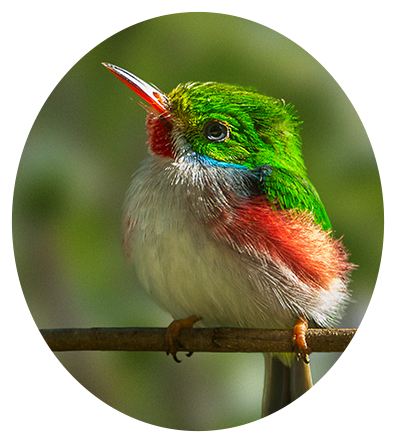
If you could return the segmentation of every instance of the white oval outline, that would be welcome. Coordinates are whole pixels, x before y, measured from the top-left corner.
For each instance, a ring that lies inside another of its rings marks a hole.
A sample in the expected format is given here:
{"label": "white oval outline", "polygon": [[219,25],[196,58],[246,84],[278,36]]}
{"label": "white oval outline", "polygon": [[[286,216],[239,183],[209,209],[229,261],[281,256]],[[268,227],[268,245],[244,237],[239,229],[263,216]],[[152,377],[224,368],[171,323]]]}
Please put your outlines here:
{"label": "white oval outline", "polygon": [[[233,430],[254,424],[270,417],[289,407],[299,400],[313,389],[333,370],[344,355],[357,335],[366,317],[371,306],[379,279],[382,265],[383,255],[383,239],[382,246],[381,259],[374,289],[371,298],[364,315],[353,337],[343,352],[329,370],[308,390],[291,403],[269,415],[245,424],[233,427],[216,430],[181,430],[170,428],[162,427],[142,421],[126,414],[112,407],[100,399],[92,393],[77,380],[61,363],[48,345],[39,330],[29,308],[19,281],[17,266],[16,265],[18,283],[25,306],[36,329],[47,348],[54,358],[66,373],[85,391],[102,404],[119,414],[142,424],[163,430],[172,431],[177,431],[185,433],[212,433]],[[253,22],[270,29],[287,38],[305,51],[319,63],[337,83],[347,97],[357,114],[362,124],[370,142],[379,174],[379,178],[381,183],[382,197],[383,199],[383,191],[382,178],[378,160],[371,138],[362,118],[357,108],[344,88],[326,66],[322,63],[307,49],[295,40],[282,32],[266,24],[250,18],[235,14],[225,12],[205,11],[201,11],[241,18]],[[27,133],[18,159],[17,172],[24,148],[34,124],[45,103],[59,83],[78,62],[93,49],[105,41],[122,31],[133,26],[158,17],[162,17],[170,15],[190,13],[194,11],[185,11],[183,12],[171,12],[152,16],[126,26],[112,33],[98,42],[85,52],[68,68],[51,89],[36,113]]]}

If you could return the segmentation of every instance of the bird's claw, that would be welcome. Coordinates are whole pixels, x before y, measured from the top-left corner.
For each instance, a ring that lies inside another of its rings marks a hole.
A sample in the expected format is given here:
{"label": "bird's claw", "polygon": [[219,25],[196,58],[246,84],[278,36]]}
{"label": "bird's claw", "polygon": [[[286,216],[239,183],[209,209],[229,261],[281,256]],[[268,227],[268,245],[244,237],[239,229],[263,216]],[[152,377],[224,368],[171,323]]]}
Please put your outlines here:
{"label": "bird's claw", "polygon": [[292,342],[292,346],[293,350],[297,355],[297,359],[301,358],[307,365],[310,361],[309,355],[312,351],[308,346],[306,340],[306,335],[308,328],[308,323],[306,318],[300,317],[297,322],[293,329]]}
{"label": "bird's claw", "polygon": [[[184,319],[175,320],[168,326],[166,335],[166,339],[167,355],[171,354],[174,360],[179,363],[182,361],[177,358],[177,352],[180,351],[182,346],[179,340],[179,336],[180,332],[183,328],[192,328],[195,323],[201,319],[196,316],[192,316]],[[189,357],[194,353],[189,351],[185,356]]]}

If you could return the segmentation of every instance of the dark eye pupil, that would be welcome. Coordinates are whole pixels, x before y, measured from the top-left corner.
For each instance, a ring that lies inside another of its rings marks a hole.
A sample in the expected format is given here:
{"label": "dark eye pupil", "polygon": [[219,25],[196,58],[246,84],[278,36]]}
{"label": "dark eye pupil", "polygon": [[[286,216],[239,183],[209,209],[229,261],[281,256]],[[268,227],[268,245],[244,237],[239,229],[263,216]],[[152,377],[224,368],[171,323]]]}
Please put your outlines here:
{"label": "dark eye pupil", "polygon": [[204,131],[206,137],[209,141],[213,141],[218,142],[223,141],[228,138],[229,134],[229,132],[228,127],[221,123],[217,121],[213,121],[206,124]]}

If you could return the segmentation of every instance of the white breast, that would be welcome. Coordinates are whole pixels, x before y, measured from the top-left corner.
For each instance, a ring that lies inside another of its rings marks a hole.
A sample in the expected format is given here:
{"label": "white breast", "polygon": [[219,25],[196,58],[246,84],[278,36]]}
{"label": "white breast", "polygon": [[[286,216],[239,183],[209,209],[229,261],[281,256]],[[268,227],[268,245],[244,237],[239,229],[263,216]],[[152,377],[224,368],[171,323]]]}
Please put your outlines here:
{"label": "white breast", "polygon": [[[203,323],[208,325],[276,328],[293,326],[299,315],[304,314],[326,324],[333,306],[328,300],[332,296],[327,292],[324,297],[320,291],[317,296],[299,282],[295,275],[285,268],[278,268],[266,259],[260,262],[245,254],[241,254],[228,245],[217,240],[207,228],[204,221],[225,201],[216,200],[213,206],[205,195],[210,192],[210,182],[205,179],[200,165],[198,170],[183,161],[174,163],[172,159],[153,156],[146,161],[140,170],[136,173],[127,197],[125,216],[133,222],[127,240],[139,279],[149,295],[176,319],[195,315],[203,318]],[[220,199],[225,197],[221,191]]]}

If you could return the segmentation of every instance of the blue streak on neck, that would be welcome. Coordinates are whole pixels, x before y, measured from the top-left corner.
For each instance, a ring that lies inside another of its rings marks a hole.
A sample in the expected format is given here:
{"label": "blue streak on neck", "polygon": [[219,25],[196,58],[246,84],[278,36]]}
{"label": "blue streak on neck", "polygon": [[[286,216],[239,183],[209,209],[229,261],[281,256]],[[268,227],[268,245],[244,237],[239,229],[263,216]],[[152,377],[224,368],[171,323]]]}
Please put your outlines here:
{"label": "blue streak on neck", "polygon": [[240,169],[251,170],[247,167],[242,165],[216,160],[212,158],[202,154],[196,154],[198,160],[202,165],[209,166],[215,166],[219,167],[228,168]]}
{"label": "blue streak on neck", "polygon": [[202,165],[209,166],[213,166],[225,168],[225,169],[230,168],[234,171],[237,170],[237,171],[241,170],[249,175],[257,179],[261,182],[265,182],[268,177],[272,175],[273,172],[271,167],[268,165],[264,165],[251,169],[243,165],[216,160],[203,154],[195,153],[196,158]]}
{"label": "blue streak on neck", "polygon": [[195,161],[204,166],[218,169],[226,171],[225,177],[231,179],[234,183],[239,175],[242,177],[239,181],[244,189],[240,189],[240,186],[235,187],[236,192],[245,196],[260,194],[264,194],[265,190],[264,186],[268,179],[273,173],[273,169],[268,165],[262,165],[255,168],[251,169],[243,165],[216,160],[208,156],[196,152],[192,152],[191,155],[194,160]]}

